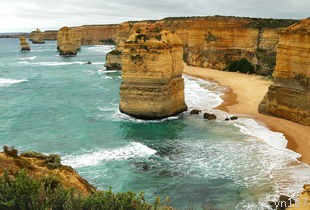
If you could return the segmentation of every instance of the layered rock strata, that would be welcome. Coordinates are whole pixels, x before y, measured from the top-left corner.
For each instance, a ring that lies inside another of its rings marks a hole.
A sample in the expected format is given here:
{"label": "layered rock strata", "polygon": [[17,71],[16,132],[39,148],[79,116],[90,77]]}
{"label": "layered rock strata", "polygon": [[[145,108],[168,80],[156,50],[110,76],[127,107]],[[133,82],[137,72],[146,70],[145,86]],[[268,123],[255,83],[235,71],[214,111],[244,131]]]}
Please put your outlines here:
{"label": "layered rock strata", "polygon": [[310,125],[310,18],[307,18],[281,31],[278,47],[276,68],[273,74],[275,81],[269,88],[267,93],[259,106],[259,111],[262,113],[287,119],[305,125]]}
{"label": "layered rock strata", "polygon": [[268,75],[272,73],[275,66],[276,48],[279,38],[278,32],[280,28],[289,26],[297,21],[293,20],[261,19],[250,18],[230,17],[214,16],[212,17],[199,17],[177,18],[166,18],[162,20],[154,21],[126,22],[119,25],[116,35],[116,43],[124,42],[132,32],[151,23],[155,23],[160,25],[167,30],[173,31],[182,39],[184,46],[184,53],[183,58],[189,65],[224,70],[228,69],[233,62],[243,59],[247,59],[252,65],[255,73],[263,75]]}
{"label": "layered rock strata", "polygon": [[81,47],[81,38],[79,34],[75,31],[68,27],[64,27],[60,29],[57,36],[57,47],[59,51],[60,55],[65,56],[74,56],[78,53],[77,52]]}
{"label": "layered rock strata", "polygon": [[137,118],[148,119],[157,119],[166,117],[177,114],[187,109],[184,99],[184,82],[182,77],[183,67],[182,55],[183,53],[183,46],[182,42],[177,35],[166,30],[161,30],[157,26],[151,25],[144,29],[139,29],[130,36],[124,44],[124,48],[122,58],[122,84],[120,88],[120,111]]}
{"label": "layered rock strata", "polygon": [[45,43],[44,36],[43,32],[41,32],[37,27],[36,31],[31,32],[29,39],[31,40],[33,44],[43,44]]}
{"label": "layered rock strata", "polygon": [[30,51],[30,47],[27,41],[26,40],[25,36],[20,36],[19,40],[20,38],[20,43],[21,51]]}

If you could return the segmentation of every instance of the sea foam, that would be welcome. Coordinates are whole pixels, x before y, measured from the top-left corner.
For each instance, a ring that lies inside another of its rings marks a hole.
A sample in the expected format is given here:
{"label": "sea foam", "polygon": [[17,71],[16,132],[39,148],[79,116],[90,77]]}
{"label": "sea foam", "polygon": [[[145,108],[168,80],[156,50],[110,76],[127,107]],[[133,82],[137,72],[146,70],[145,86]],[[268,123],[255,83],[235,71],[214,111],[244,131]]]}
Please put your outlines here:
{"label": "sea foam", "polygon": [[[301,155],[286,148],[287,146],[287,141],[285,137],[282,133],[271,131],[265,126],[253,119],[245,117],[239,117],[239,120],[225,122],[233,125],[239,128],[241,132],[251,137],[253,137],[258,141],[262,143],[262,147],[256,149],[263,149],[268,158],[264,157],[261,160],[265,167],[265,170],[270,174],[270,178],[274,180],[277,186],[276,191],[277,195],[270,196],[266,196],[265,200],[259,201],[263,204],[271,200],[270,199],[275,198],[279,195],[284,194],[296,198],[302,190],[304,184],[310,182],[310,167],[307,165],[297,160]],[[213,109],[222,103],[221,97],[226,89],[221,89],[218,83],[206,81],[189,76],[185,76],[185,90],[186,102],[190,109],[199,109],[216,113],[218,120],[222,121],[224,117],[231,115],[223,111]]]}
{"label": "sea foam", "polygon": [[94,151],[90,153],[78,155],[69,155],[62,157],[63,161],[62,162],[67,165],[69,165],[75,168],[78,168],[88,166],[92,166],[97,165],[104,161],[114,161],[125,160],[133,158],[147,157],[155,154],[157,150],[154,150],[140,143],[136,142],[132,142],[126,146],[112,149],[103,149],[96,151]]}
{"label": "sea foam", "polygon": [[28,81],[26,80],[20,80],[12,79],[4,78],[0,78],[0,87],[9,86],[13,84],[24,82]]}

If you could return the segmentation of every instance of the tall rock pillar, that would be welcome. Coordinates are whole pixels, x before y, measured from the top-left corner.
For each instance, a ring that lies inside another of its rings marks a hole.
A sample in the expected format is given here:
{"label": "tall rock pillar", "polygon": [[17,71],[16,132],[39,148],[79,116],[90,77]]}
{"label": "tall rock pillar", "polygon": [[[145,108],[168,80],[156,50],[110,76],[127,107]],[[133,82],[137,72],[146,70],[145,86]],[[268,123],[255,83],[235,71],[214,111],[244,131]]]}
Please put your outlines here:
{"label": "tall rock pillar", "polygon": [[183,67],[183,43],[177,35],[166,30],[161,30],[158,26],[150,25],[145,29],[139,29],[131,35],[125,43],[122,55],[122,84],[120,88],[120,111],[137,118],[146,119],[158,119],[168,117],[179,113],[185,111],[187,107],[184,100],[184,82],[182,77]]}
{"label": "tall rock pillar", "polygon": [[78,53],[77,52],[81,47],[81,39],[80,35],[70,28],[68,27],[62,27],[59,31],[57,35],[57,47],[59,50],[61,56],[74,56]]}

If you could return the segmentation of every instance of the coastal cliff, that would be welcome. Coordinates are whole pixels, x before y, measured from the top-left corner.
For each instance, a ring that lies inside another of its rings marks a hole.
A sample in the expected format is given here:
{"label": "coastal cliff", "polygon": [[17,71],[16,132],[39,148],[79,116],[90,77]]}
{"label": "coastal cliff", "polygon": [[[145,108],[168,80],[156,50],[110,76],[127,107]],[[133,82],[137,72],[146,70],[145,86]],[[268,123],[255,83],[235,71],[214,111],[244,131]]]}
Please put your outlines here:
{"label": "coastal cliff", "polygon": [[280,40],[278,46],[278,48],[276,68],[273,74],[275,81],[269,88],[267,93],[259,106],[259,111],[262,113],[283,118],[305,125],[310,125],[310,45],[310,18],[307,18],[285,29],[280,32]]}
{"label": "coastal cliff", "polygon": [[65,56],[74,56],[78,53],[77,52],[81,47],[81,38],[80,34],[76,31],[75,31],[68,27],[64,27],[60,29],[57,36],[57,48],[59,49],[60,55]]}
{"label": "coastal cliff", "polygon": [[58,30],[48,30],[43,32],[44,40],[57,40],[57,38]]}
{"label": "coastal cliff", "polygon": [[33,44],[43,44],[45,43],[44,39],[44,35],[43,32],[41,32],[37,27],[36,31],[32,31],[29,36],[29,40],[32,41]]}
{"label": "coastal cliff", "polygon": [[182,77],[183,67],[182,55],[183,53],[183,46],[182,42],[177,35],[166,30],[161,30],[157,25],[150,25],[145,28],[138,29],[128,38],[124,44],[124,48],[122,58],[122,84],[120,90],[120,111],[137,118],[148,119],[157,119],[166,117],[177,114],[187,109],[184,99],[184,82]]}
{"label": "coastal cliff", "polygon": [[126,22],[119,25],[116,35],[116,43],[124,42],[132,32],[139,28],[151,23],[155,23],[160,25],[165,29],[175,32],[180,38],[184,45],[184,51],[183,58],[186,63],[193,66],[211,68],[222,70],[229,70],[231,64],[242,59],[246,59],[253,67],[254,72],[261,75],[271,75],[275,66],[276,48],[279,38],[278,32],[280,28],[284,28],[296,22],[295,20],[260,19],[252,18],[229,17],[217,16],[211,17],[196,17],[174,18],[167,18],[156,21]]}
{"label": "coastal cliff", "polygon": [[20,38],[20,43],[21,51],[30,51],[30,47],[27,41],[26,40],[25,36],[20,36],[19,40]]}
{"label": "coastal cliff", "polygon": [[35,152],[25,152],[18,156],[17,154],[13,154],[13,150],[9,150],[9,152],[0,152],[0,176],[6,172],[8,175],[15,176],[22,170],[26,171],[27,174],[38,179],[43,177],[52,176],[58,179],[63,187],[69,189],[74,188],[85,195],[88,195],[95,191],[95,188],[91,185],[69,166],[65,166],[60,163],[60,157],[57,155],[45,155],[41,153]]}

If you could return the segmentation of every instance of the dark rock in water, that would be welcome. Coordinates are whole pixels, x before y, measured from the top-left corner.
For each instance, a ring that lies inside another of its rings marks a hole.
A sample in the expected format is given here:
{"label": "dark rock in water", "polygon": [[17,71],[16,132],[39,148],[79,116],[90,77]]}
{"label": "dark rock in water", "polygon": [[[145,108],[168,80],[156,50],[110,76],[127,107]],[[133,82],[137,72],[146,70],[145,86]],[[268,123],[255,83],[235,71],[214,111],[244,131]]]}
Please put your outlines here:
{"label": "dark rock in water", "polygon": [[190,111],[190,114],[198,114],[203,110],[201,110],[194,109]]}
{"label": "dark rock in water", "polygon": [[217,119],[216,115],[208,113],[204,113],[203,117],[204,119],[213,120]]}
{"label": "dark rock in water", "polygon": [[230,120],[227,116],[225,119],[225,121],[229,121]]}
{"label": "dark rock in water", "polygon": [[269,202],[269,205],[273,208],[271,209],[278,210],[284,210],[290,206],[290,205],[295,204],[295,200],[287,196],[283,195],[282,194],[279,198],[279,200],[275,202]]}
{"label": "dark rock in water", "polygon": [[85,64],[93,64],[91,63],[93,62],[89,61]]}
{"label": "dark rock in water", "polygon": [[239,118],[237,116],[234,116],[230,117],[230,120],[237,120]]}

